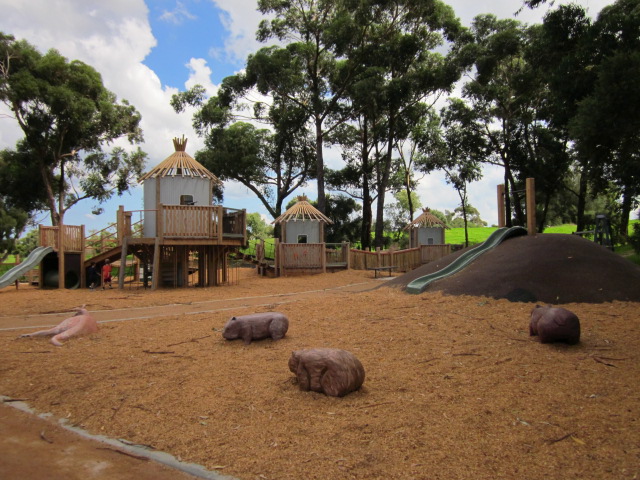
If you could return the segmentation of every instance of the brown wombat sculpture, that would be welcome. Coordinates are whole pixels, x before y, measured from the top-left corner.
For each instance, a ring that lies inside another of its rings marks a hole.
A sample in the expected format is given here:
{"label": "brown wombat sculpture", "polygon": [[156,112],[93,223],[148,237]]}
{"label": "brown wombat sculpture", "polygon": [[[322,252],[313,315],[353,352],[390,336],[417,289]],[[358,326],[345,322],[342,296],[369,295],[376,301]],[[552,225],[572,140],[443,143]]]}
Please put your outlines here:
{"label": "brown wombat sculpture", "polygon": [[537,305],[531,312],[530,331],[531,336],[538,335],[541,343],[564,342],[571,344],[577,344],[580,339],[580,323],[578,317],[572,312],[566,309],[560,307],[542,306]]}
{"label": "brown wombat sculpture", "polygon": [[330,396],[340,397],[360,388],[365,378],[365,371],[360,361],[351,353],[345,350],[328,348],[318,348],[293,351],[288,363],[290,371],[296,374],[300,390],[320,392]]}
{"label": "brown wombat sculpture", "polygon": [[245,344],[250,344],[252,340],[257,340],[267,338],[278,340],[284,337],[288,329],[288,319],[284,314],[277,312],[266,312],[233,317],[225,324],[222,334],[225,339],[230,340],[241,338]]}

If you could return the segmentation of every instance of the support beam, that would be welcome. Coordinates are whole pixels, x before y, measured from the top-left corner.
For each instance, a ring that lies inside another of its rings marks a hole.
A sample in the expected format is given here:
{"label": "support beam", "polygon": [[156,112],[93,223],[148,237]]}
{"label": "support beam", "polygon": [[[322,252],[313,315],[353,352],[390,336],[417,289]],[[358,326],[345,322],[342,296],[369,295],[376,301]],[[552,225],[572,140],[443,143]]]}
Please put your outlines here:
{"label": "support beam", "polygon": [[505,208],[505,185],[500,183],[497,187],[497,198],[498,220],[498,227],[506,227]]}
{"label": "support beam", "polygon": [[161,241],[160,237],[156,237],[154,248],[153,262],[152,279],[152,290],[156,290],[159,286],[160,268],[161,245]]}
{"label": "support beam", "polygon": [[124,282],[126,267],[126,263],[128,244],[128,237],[124,236],[122,240],[121,254],[120,263],[118,283],[118,289],[124,289]]}

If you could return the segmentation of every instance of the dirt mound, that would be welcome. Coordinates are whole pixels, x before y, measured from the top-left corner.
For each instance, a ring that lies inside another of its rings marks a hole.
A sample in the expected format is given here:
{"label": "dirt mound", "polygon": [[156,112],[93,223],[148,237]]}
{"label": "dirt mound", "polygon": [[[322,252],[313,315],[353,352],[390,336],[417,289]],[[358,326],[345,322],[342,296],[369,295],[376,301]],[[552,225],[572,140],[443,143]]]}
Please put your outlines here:
{"label": "dirt mound", "polygon": [[[557,303],[598,303],[615,301],[640,301],[640,267],[595,243],[577,236],[562,234],[543,234],[532,236],[523,236],[510,239],[482,255],[467,267],[452,276],[439,280],[428,286],[426,291],[441,291],[446,294],[481,296],[507,299],[511,301]],[[427,264],[391,281],[385,285],[403,288],[414,279],[441,270],[463,252],[457,252],[438,261]]]}

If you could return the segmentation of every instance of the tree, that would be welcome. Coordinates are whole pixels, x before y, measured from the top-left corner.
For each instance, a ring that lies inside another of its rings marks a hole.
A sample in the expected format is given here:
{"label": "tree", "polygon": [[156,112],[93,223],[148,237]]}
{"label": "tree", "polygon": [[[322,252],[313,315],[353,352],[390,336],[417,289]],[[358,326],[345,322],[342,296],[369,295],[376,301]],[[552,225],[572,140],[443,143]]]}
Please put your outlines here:
{"label": "tree", "polygon": [[0,33],[0,100],[8,106],[25,136],[19,143],[17,151],[32,173],[39,177],[53,225],[58,225],[62,220],[65,212],[79,201],[88,198],[103,202],[116,193],[122,195],[141,175],[146,155],[139,149],[130,154],[118,147],[108,154],[103,152],[103,146],[125,136],[132,143],[141,142],[140,114],[125,99],[119,104],[115,95],[103,86],[100,74],[90,66],[76,60],[69,62],[53,49],[43,55],[25,41],[17,41],[11,36]]}
{"label": "tree", "polygon": [[14,251],[18,239],[33,220],[32,213],[43,208],[45,204],[44,190],[39,177],[34,176],[28,161],[28,154],[20,151],[4,150],[0,152],[0,258],[4,259]]}
{"label": "tree", "polygon": [[400,190],[394,194],[395,202],[386,207],[387,223],[394,233],[394,242],[402,242],[403,238],[407,237],[405,228],[413,219],[410,213],[410,203],[415,209],[419,209],[422,205],[418,196],[414,191],[407,195],[407,190]]}
{"label": "tree", "polygon": [[473,25],[473,39],[461,50],[463,58],[471,59],[476,71],[476,76],[463,87],[463,95],[471,104],[467,107],[469,114],[465,114],[466,128],[485,141],[487,146],[486,162],[504,167],[505,205],[508,226],[512,226],[512,209],[517,223],[524,224],[524,212],[518,191],[524,167],[534,161],[534,149],[527,146],[536,142],[533,136],[537,131],[534,127],[540,120],[537,110],[541,99],[541,86],[526,59],[525,54],[531,35],[531,29],[514,20],[500,20],[492,15],[481,15],[475,18]]}
{"label": "tree", "polygon": [[361,219],[357,214],[361,209],[361,206],[352,199],[345,195],[338,195],[332,194],[326,196],[326,215],[334,222],[325,226],[325,241],[328,243],[334,243],[349,242],[353,243],[358,241],[360,229]]}
{"label": "tree", "polygon": [[274,229],[272,226],[267,224],[259,213],[248,213],[246,218],[247,224],[247,228],[250,240],[264,240],[273,237]]}
{"label": "tree", "polygon": [[260,93],[284,100],[304,113],[305,121],[310,121],[315,139],[315,174],[318,192],[318,209],[324,213],[326,205],[323,148],[326,134],[344,121],[346,117],[341,110],[346,87],[353,81],[353,71],[358,68],[358,62],[352,61],[353,48],[366,31],[366,27],[355,23],[355,18],[350,15],[349,1],[303,0],[296,2],[273,0],[259,0],[258,5],[260,12],[272,18],[261,22],[256,36],[263,42],[275,38],[285,46],[264,47],[248,58],[245,73],[236,75],[233,81],[228,82],[228,91],[234,97],[245,94],[250,88],[257,88]]}
{"label": "tree", "polygon": [[446,57],[435,51],[445,40],[453,41],[464,32],[452,9],[438,0],[424,1],[407,0],[382,2],[383,8],[376,15],[376,21],[360,50],[365,67],[359,78],[376,87],[369,91],[368,111],[370,121],[384,131],[383,138],[385,150],[380,158],[379,174],[376,179],[377,189],[375,232],[375,246],[383,245],[385,195],[392,177],[393,153],[399,139],[409,136],[410,121],[404,122],[404,118],[416,118],[415,111],[425,99],[439,92],[449,91],[460,76],[460,69],[455,56]]}
{"label": "tree", "polygon": [[38,247],[39,243],[39,229],[34,228],[25,235],[20,238],[16,241],[15,252],[23,258],[26,258],[34,249]]}
{"label": "tree", "polygon": [[603,8],[585,41],[591,41],[594,54],[593,68],[595,76],[592,91],[580,102],[575,116],[570,123],[570,132],[575,139],[581,156],[590,158],[592,168],[591,179],[597,191],[607,187],[607,182],[612,182],[619,190],[621,197],[621,220],[617,234],[622,238],[627,238],[627,228],[631,211],[637,206],[640,195],[640,86],[636,80],[640,75],[640,8],[637,0],[617,0],[614,4]]}
{"label": "tree", "polygon": [[461,99],[450,99],[448,106],[442,110],[442,131],[437,123],[438,117],[434,115],[434,122],[428,137],[431,154],[420,165],[420,169],[425,172],[436,170],[442,170],[445,174],[446,182],[454,187],[460,198],[460,206],[456,211],[461,211],[465,235],[465,243],[468,247],[468,214],[471,208],[468,202],[467,188],[469,183],[479,180],[482,176],[480,165],[482,160],[487,154],[488,147],[486,138],[467,126],[474,121],[474,114]]}

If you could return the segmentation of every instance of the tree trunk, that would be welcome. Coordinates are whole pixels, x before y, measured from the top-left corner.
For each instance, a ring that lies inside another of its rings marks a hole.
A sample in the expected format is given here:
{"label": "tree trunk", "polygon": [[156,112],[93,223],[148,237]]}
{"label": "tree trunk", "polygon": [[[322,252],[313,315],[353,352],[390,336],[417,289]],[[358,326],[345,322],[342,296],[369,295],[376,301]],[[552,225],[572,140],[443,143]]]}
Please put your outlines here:
{"label": "tree trunk", "polygon": [[632,206],[633,196],[629,194],[626,187],[623,192],[622,202],[621,209],[621,219],[619,227],[619,239],[620,243],[627,242],[628,240],[628,227]]}
{"label": "tree trunk", "polygon": [[505,191],[504,189],[505,211],[505,226],[509,228],[513,226],[512,223],[511,204],[509,178],[509,171],[508,162],[505,162],[504,183]]}
{"label": "tree trunk", "polygon": [[544,226],[546,222],[546,217],[548,212],[549,204],[550,206],[551,195],[547,194],[545,198],[543,209],[541,213],[542,214],[538,216],[538,223],[537,230],[538,228],[538,233],[543,233],[544,231]]}
{"label": "tree trunk", "polygon": [[315,120],[316,132],[316,162],[317,198],[317,209],[324,214],[326,209],[326,202],[325,187],[324,172],[323,149],[323,140],[322,121],[320,117],[316,116]]}
{"label": "tree trunk", "polygon": [[378,186],[377,209],[376,215],[375,236],[374,245],[378,248],[382,248],[384,245],[384,209],[385,195],[389,182],[392,159],[393,143],[395,124],[394,112],[391,112],[389,116],[387,147],[387,152],[385,155],[383,173]]}
{"label": "tree trunk", "polygon": [[583,231],[585,228],[585,219],[584,217],[585,213],[586,205],[587,187],[588,189],[587,180],[586,170],[584,166],[580,174],[577,211],[577,231]]}
{"label": "tree trunk", "polygon": [[362,158],[362,189],[363,207],[361,233],[361,248],[368,251],[371,247],[372,210],[371,209],[372,201],[369,186],[369,174],[368,125],[365,118],[363,129],[362,148],[361,154]]}

